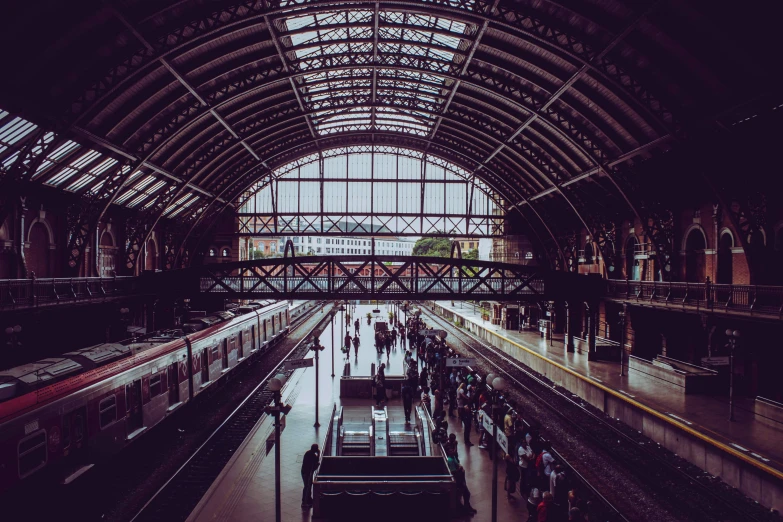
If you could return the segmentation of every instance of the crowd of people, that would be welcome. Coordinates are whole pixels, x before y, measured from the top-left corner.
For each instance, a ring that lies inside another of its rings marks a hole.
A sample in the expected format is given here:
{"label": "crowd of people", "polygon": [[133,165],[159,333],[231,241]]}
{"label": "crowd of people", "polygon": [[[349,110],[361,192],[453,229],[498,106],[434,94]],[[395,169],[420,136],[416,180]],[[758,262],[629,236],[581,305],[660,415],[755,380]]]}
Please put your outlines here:
{"label": "crowd of people", "polygon": [[[449,433],[448,417],[457,417],[462,428],[462,441],[466,450],[474,445],[470,437],[475,429],[479,450],[491,450],[494,443],[492,435],[484,429],[483,416],[492,417],[493,400],[497,402],[495,412],[498,417],[498,431],[502,429],[508,441],[508,453],[497,444],[496,458],[502,459],[506,473],[504,488],[508,502],[526,502],[529,522],[593,521],[598,519],[596,515],[597,507],[582,498],[565,467],[554,458],[537,429],[527,424],[514,403],[485,385],[476,370],[465,368],[445,368],[444,358],[460,356],[442,338],[428,330],[419,316],[412,316],[404,324],[398,323],[397,328],[404,343],[407,336],[409,349],[405,351],[404,361],[406,378],[401,387],[401,394],[406,422],[411,422],[411,414],[415,400],[431,414],[434,428],[432,435],[433,442],[441,444],[451,471],[457,484],[459,508],[464,514],[475,514],[476,510],[470,505],[470,493],[459,457],[457,433]],[[376,404],[380,406],[386,401],[385,382],[386,365],[382,362],[375,377]]]}

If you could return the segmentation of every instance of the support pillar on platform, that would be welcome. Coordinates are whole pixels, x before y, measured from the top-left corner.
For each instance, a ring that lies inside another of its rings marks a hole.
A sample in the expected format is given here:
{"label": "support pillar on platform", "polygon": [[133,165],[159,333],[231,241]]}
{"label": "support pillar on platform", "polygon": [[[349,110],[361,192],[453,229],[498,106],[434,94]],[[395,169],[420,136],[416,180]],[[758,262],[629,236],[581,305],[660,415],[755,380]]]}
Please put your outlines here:
{"label": "support pillar on platform", "polygon": [[588,353],[588,360],[596,360],[596,342],[597,330],[598,308],[597,303],[585,303],[587,312],[587,331]]}
{"label": "support pillar on platform", "polygon": [[572,353],[575,351],[573,330],[574,330],[574,317],[573,317],[575,309],[573,303],[565,302],[566,314],[566,318],[565,347],[567,353]]}

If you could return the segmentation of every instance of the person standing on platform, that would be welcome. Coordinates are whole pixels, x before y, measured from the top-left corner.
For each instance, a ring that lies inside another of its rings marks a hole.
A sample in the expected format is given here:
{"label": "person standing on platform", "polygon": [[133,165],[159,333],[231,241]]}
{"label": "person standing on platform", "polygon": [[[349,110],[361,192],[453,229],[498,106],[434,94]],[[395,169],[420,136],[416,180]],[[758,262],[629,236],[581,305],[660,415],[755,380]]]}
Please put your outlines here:
{"label": "person standing on platform", "polygon": [[468,404],[464,404],[459,410],[459,416],[464,428],[463,433],[463,438],[465,446],[468,447],[475,445],[470,441],[470,435],[472,426],[473,414]]}
{"label": "person standing on platform", "polygon": [[410,385],[407,381],[403,383],[401,390],[401,394],[403,402],[404,411],[406,423],[409,423],[412,409],[413,394],[413,390]]}
{"label": "person standing on platform", "polygon": [[302,478],[304,483],[304,487],[302,497],[302,507],[308,507],[312,506],[312,488],[313,476],[319,464],[320,452],[318,444],[313,444],[310,450],[305,453],[303,460],[301,471]]}
{"label": "person standing on platform", "polygon": [[381,363],[379,367],[375,378],[376,396],[376,407],[379,407],[386,400],[385,381],[385,364]]}
{"label": "person standing on platform", "polygon": [[[458,465],[454,475],[457,490],[458,508],[459,509],[471,514],[476,514],[477,510],[472,507],[470,503],[470,498],[471,494],[466,483],[466,476],[464,468],[460,465]],[[462,498],[462,503],[458,502]]]}
{"label": "person standing on platform", "polygon": [[514,494],[516,490],[516,484],[519,479],[519,475],[520,475],[518,466],[511,454],[506,454],[504,459],[506,464],[506,470],[505,489],[507,493],[507,499],[511,500],[515,500]]}
{"label": "person standing on platform", "polygon": [[387,355],[387,359],[389,359],[391,350],[392,342],[392,336],[388,333],[385,337],[385,346]]}
{"label": "person standing on platform", "polygon": [[550,492],[547,491],[543,493],[543,499],[537,507],[537,522],[550,522],[553,520],[552,505],[553,500],[552,496]]}
{"label": "person standing on platform", "polygon": [[352,340],[355,354],[355,357],[358,357],[358,351],[360,344],[360,339],[357,333],[356,337],[355,335]]}
{"label": "person standing on platform", "polygon": [[354,322],[355,334],[357,336],[361,335],[360,334],[360,323],[359,319],[356,319]]}
{"label": "person standing on platform", "polygon": [[518,465],[520,469],[520,494],[525,495],[530,487],[534,486],[530,471],[533,466],[533,452],[529,442],[533,439],[530,434],[525,434],[517,446],[517,453]]}

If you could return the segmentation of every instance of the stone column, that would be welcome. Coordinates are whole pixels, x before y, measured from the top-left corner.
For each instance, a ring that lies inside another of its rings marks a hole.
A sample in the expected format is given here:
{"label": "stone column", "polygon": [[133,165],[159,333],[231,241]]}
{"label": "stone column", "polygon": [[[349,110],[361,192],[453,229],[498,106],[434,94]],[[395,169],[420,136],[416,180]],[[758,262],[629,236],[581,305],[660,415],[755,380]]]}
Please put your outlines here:
{"label": "stone column", "polygon": [[574,331],[574,317],[573,317],[575,309],[573,303],[566,302],[565,304],[566,310],[566,314],[565,347],[567,353],[572,353],[575,351],[573,329]]}
{"label": "stone column", "polygon": [[597,309],[597,303],[586,304],[587,312],[587,330],[588,352],[588,360],[595,360],[596,356],[596,347],[597,325],[598,320]]}

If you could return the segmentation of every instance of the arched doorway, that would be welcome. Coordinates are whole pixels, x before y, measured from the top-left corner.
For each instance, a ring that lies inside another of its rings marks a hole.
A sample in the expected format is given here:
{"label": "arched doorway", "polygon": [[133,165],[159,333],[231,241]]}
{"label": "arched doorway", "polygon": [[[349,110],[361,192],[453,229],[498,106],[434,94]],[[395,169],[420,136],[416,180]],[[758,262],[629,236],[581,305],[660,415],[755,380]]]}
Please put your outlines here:
{"label": "arched doorway", "polygon": [[687,235],[685,246],[685,280],[688,282],[704,282],[706,277],[705,258],[706,240],[703,232],[699,228],[694,228]]}
{"label": "arched doorway", "polygon": [[733,280],[733,270],[732,249],[734,245],[733,237],[730,232],[724,232],[720,237],[719,245],[717,255],[717,268],[716,283],[721,284],[731,284]]}
{"label": "arched doorway", "polygon": [[157,247],[153,239],[148,239],[145,250],[145,262],[144,266],[145,270],[157,270]]}
{"label": "arched doorway", "polygon": [[109,232],[105,231],[101,236],[99,248],[99,275],[102,277],[109,277],[113,276],[116,269],[116,259],[117,249],[114,243],[113,237]]}
{"label": "arched doorway", "polygon": [[630,280],[641,280],[641,268],[637,259],[635,259],[635,252],[639,242],[637,238],[634,234],[631,234],[626,241],[625,254],[625,277]]}
{"label": "arched doorway", "polygon": [[26,261],[28,274],[34,273],[37,278],[50,277],[49,266],[49,250],[50,242],[49,233],[45,225],[41,221],[33,224],[29,232],[28,241],[29,245],[26,256]]}

